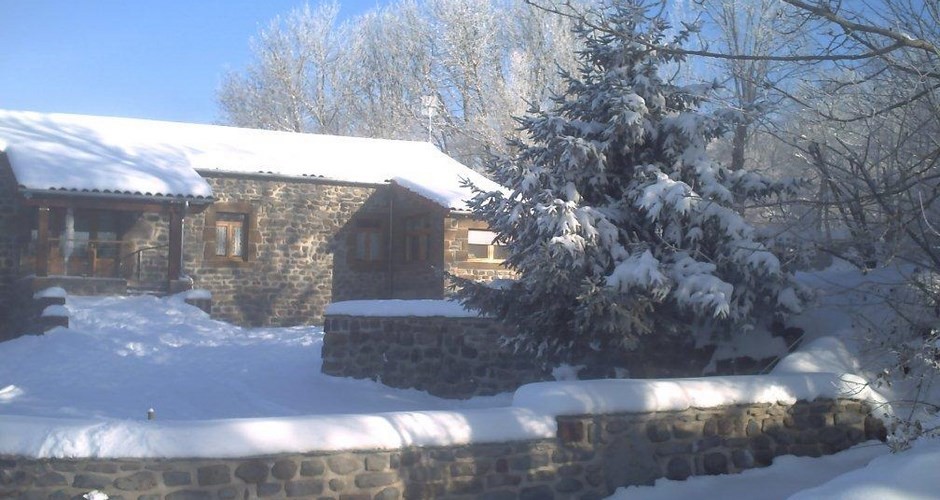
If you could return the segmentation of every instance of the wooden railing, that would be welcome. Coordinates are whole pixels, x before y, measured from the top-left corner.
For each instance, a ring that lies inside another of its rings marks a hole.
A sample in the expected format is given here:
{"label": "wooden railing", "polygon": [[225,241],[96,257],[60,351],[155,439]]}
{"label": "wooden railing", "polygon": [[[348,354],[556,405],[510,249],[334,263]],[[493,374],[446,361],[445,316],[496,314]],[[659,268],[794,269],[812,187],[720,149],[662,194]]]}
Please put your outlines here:
{"label": "wooden railing", "polygon": [[135,270],[132,274],[134,275],[136,282],[141,283],[142,261],[142,256],[144,252],[168,248],[167,243],[162,245],[159,245],[141,248],[129,253],[122,255],[120,260],[123,266],[128,261],[135,263]]}
{"label": "wooden railing", "polygon": [[[164,251],[168,248],[168,244],[157,245],[139,248],[131,252],[122,253],[122,247],[126,242],[119,240],[97,240],[50,238],[48,242],[48,257],[47,274],[62,276],[77,276],[101,278],[128,278],[142,283],[144,267],[143,263],[148,252]],[[35,260],[39,254],[34,245],[25,252],[20,265],[21,271],[35,271],[38,267]],[[72,245],[70,253],[64,245],[70,241]],[[65,253],[69,253],[69,258],[65,258]]]}

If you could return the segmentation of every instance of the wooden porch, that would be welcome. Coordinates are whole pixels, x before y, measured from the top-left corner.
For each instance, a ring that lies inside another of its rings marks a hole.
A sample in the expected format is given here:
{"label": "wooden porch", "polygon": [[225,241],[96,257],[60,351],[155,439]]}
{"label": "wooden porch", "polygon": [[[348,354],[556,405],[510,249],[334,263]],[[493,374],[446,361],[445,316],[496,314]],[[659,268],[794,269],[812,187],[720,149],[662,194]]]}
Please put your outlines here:
{"label": "wooden porch", "polygon": [[81,290],[98,290],[97,286],[82,281],[98,280],[113,282],[104,289],[144,290],[156,293],[178,292],[182,270],[182,241],[183,221],[186,214],[203,210],[205,205],[191,206],[186,201],[120,200],[92,197],[45,197],[24,197],[21,201],[24,218],[22,225],[19,266],[21,276],[32,275],[41,281],[45,278],[68,278],[59,280]]}

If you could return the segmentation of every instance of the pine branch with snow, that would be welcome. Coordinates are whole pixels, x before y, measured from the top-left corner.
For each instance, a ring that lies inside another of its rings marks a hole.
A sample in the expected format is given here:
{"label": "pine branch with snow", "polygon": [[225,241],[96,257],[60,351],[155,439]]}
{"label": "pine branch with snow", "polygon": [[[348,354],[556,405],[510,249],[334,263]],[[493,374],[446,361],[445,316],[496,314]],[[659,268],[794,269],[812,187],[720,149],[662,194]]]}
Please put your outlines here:
{"label": "pine branch with snow", "polygon": [[469,305],[493,314],[519,329],[521,335],[511,340],[515,345],[552,358],[571,358],[584,349],[631,349],[642,335],[677,330],[692,323],[707,323],[729,331],[743,329],[764,317],[800,310],[800,298],[779,260],[732,205],[740,201],[783,194],[790,186],[747,171],[731,171],[709,158],[707,145],[726,131],[722,112],[704,113],[699,107],[714,85],[680,86],[663,80],[659,68],[682,58],[650,50],[649,46],[681,43],[688,35],[682,31],[667,41],[671,27],[661,19],[649,19],[641,6],[621,5],[601,10],[605,31],[582,26],[575,31],[585,42],[579,74],[563,73],[568,88],[548,110],[535,109],[518,120],[527,139],[511,141],[513,156],[494,159],[490,166],[491,175],[511,193],[478,191],[470,204],[475,213],[487,221],[510,251],[505,264],[519,276],[509,287],[497,289],[455,278],[458,296]]}

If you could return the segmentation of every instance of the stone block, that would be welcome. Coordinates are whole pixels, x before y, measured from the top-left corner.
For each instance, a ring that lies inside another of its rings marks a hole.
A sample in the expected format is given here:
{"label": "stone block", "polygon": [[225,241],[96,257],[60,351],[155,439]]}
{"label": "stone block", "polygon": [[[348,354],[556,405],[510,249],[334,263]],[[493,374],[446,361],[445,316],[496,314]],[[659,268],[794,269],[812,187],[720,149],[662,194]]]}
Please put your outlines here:
{"label": "stone block", "polygon": [[368,471],[383,471],[389,468],[389,456],[384,454],[373,454],[375,455],[370,455],[365,458],[365,469]]}
{"label": "stone block", "polygon": [[518,475],[498,473],[499,474],[490,474],[486,476],[486,482],[487,488],[495,488],[507,486],[516,486],[522,483],[522,477]]}
{"label": "stone block", "polygon": [[539,470],[533,470],[526,473],[526,480],[530,483],[535,483],[552,482],[556,480],[557,476],[556,471],[549,469],[541,469]]}
{"label": "stone block", "polygon": [[509,460],[510,469],[516,471],[529,470],[547,466],[551,463],[550,456],[546,453],[533,453],[515,457]]}
{"label": "stone block", "polygon": [[260,497],[270,497],[275,496],[280,494],[281,490],[281,484],[272,482],[273,483],[261,483],[256,486],[257,495]]}
{"label": "stone block", "polygon": [[282,459],[275,462],[271,470],[272,476],[278,479],[285,480],[290,480],[296,475],[298,468],[297,464],[293,460],[287,459]]}
{"label": "stone block", "polygon": [[317,458],[315,459],[305,460],[301,462],[300,469],[300,475],[305,477],[314,476],[319,476],[324,474],[326,470],[324,460]]}
{"label": "stone block", "polygon": [[551,500],[556,498],[555,492],[549,485],[540,485],[538,486],[528,487],[521,490],[519,494],[519,500]]}
{"label": "stone block", "polygon": [[340,478],[334,478],[329,480],[328,485],[331,491],[338,492],[344,491],[347,487],[347,482]]}
{"label": "stone block", "polygon": [[475,476],[483,474],[489,470],[490,464],[486,462],[458,462],[450,465],[450,473],[451,477],[460,477]]}
{"label": "stone block", "polygon": [[264,462],[259,460],[255,460],[239,464],[235,471],[235,476],[243,481],[247,483],[262,483],[267,480],[269,472],[267,464]]}
{"label": "stone block", "polygon": [[583,490],[584,486],[582,482],[576,479],[569,477],[562,477],[555,485],[555,492],[566,494],[571,494],[579,492]]}
{"label": "stone block", "polygon": [[716,435],[713,435],[696,441],[694,448],[700,451],[704,451],[719,447],[724,444],[722,438]]}
{"label": "stone block", "polygon": [[694,421],[679,421],[674,423],[672,427],[673,435],[678,439],[686,439],[698,437],[703,435],[704,425],[702,422]]}
{"label": "stone block", "polygon": [[514,491],[506,490],[498,490],[496,491],[491,491],[484,493],[478,497],[478,500],[517,500],[517,495]]}
{"label": "stone block", "polygon": [[297,480],[284,482],[284,490],[287,497],[309,497],[315,495],[319,495],[323,493],[324,487],[323,482],[319,480]]}
{"label": "stone block", "polygon": [[388,486],[398,481],[398,475],[393,473],[381,472],[369,472],[356,475],[355,482],[356,486],[360,488],[374,488]]}
{"label": "stone block", "polygon": [[753,437],[757,435],[761,432],[761,424],[759,424],[757,420],[753,419],[749,419],[745,427],[745,435],[748,437]]}
{"label": "stone block", "polygon": [[130,475],[118,478],[113,482],[113,486],[118,489],[124,491],[145,491],[155,488],[158,484],[157,478],[155,473],[151,471],[140,471]]}
{"label": "stone block", "polygon": [[666,469],[666,478],[673,480],[684,480],[692,475],[692,467],[687,457],[673,457],[667,462]]}
{"label": "stone block", "polygon": [[182,490],[165,495],[165,500],[210,500],[214,497],[209,492],[201,490]]}
{"label": "stone block", "polygon": [[335,474],[344,475],[360,470],[362,467],[359,460],[347,456],[337,455],[335,456],[331,456],[327,458],[327,464],[329,469]]}
{"label": "stone block", "polygon": [[[238,490],[234,487],[229,486],[221,489],[217,491],[217,497],[221,500],[232,500],[238,497]],[[245,491],[246,497],[247,495],[247,491]]]}
{"label": "stone block", "polygon": [[393,487],[389,487],[382,490],[373,497],[373,500],[399,500],[401,497],[401,491],[397,488]]}
{"label": "stone block", "polygon": [[104,475],[88,473],[79,473],[74,476],[73,480],[72,487],[86,489],[105,489],[111,485],[111,481],[109,477]]}
{"label": "stone block", "polygon": [[35,485],[39,487],[66,486],[68,485],[68,481],[66,477],[59,473],[50,471],[36,477],[35,481]]}
{"label": "stone block", "polygon": [[818,439],[821,443],[832,446],[838,446],[844,444],[847,440],[846,430],[835,427],[828,427],[821,429],[818,433]]}
{"label": "stone block", "polygon": [[718,452],[714,452],[708,453],[703,457],[703,464],[704,472],[710,475],[727,474],[729,471],[729,462],[727,457],[724,453]]}
{"label": "stone block", "polygon": [[877,439],[883,442],[887,440],[887,430],[883,422],[877,418],[870,415],[866,417],[864,426],[865,432],[865,436],[869,439]]}
{"label": "stone block", "polygon": [[753,453],[747,449],[734,449],[731,453],[732,463],[734,467],[740,470],[753,468],[755,464],[755,459]]}
{"label": "stone block", "polygon": [[191,473],[187,471],[166,471],[162,473],[164,484],[168,487],[186,486],[192,484],[192,480]]}
{"label": "stone block", "polygon": [[404,497],[410,500],[433,500],[444,497],[445,493],[445,488],[443,484],[437,483],[425,484],[427,483],[410,483],[405,486]]}
{"label": "stone block", "polygon": [[229,467],[223,464],[218,464],[199,467],[197,470],[197,484],[200,486],[212,486],[231,483],[231,477]]}
{"label": "stone block", "polygon": [[479,478],[473,479],[459,479],[450,481],[447,485],[446,488],[448,495],[478,495],[484,491],[484,484],[483,480]]}
{"label": "stone block", "polygon": [[836,425],[849,426],[863,426],[866,417],[864,414],[855,412],[842,412],[834,414],[834,422]]}

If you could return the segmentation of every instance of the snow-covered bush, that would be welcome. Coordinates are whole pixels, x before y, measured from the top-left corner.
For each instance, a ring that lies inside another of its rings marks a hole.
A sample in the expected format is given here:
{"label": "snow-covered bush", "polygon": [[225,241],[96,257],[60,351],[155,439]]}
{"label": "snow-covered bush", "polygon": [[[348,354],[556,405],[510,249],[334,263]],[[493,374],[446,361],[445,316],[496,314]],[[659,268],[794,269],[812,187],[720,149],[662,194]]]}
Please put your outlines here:
{"label": "snow-covered bush", "polygon": [[744,201],[778,195],[789,188],[788,183],[774,182],[747,170],[731,171],[709,158],[706,146],[734,122],[734,112],[704,112],[699,107],[716,85],[677,85],[662,78],[661,65],[682,63],[683,56],[650,49],[651,45],[680,46],[690,34],[684,29],[669,39],[670,26],[660,18],[649,18],[644,8],[628,4],[599,8],[575,33],[585,41],[579,74],[561,73],[568,87],[549,110],[534,109],[519,121],[527,139],[511,142],[513,156],[497,158],[489,165],[491,175],[512,192],[478,192],[470,205],[497,233],[497,240],[509,247],[507,266],[516,271],[519,278],[508,286],[496,288],[454,278],[460,299],[517,327],[522,335],[511,340],[514,345],[550,358],[575,359],[586,349],[604,352],[635,348],[641,335],[685,331],[692,323],[719,331],[744,331],[760,320],[800,309],[800,294],[775,256],[733,206]]}
{"label": "snow-covered bush", "polygon": [[887,423],[892,432],[888,440],[893,450],[907,449],[914,440],[922,436],[940,436],[940,392],[936,385],[940,371],[940,275],[931,271],[919,270],[910,274],[902,273],[902,282],[892,285],[877,284],[885,305],[891,310],[882,314],[883,320],[869,319],[864,324],[867,328],[868,347],[888,357],[881,362],[885,366],[878,374],[876,385],[903,386],[895,391],[901,398],[890,402],[895,410]]}

